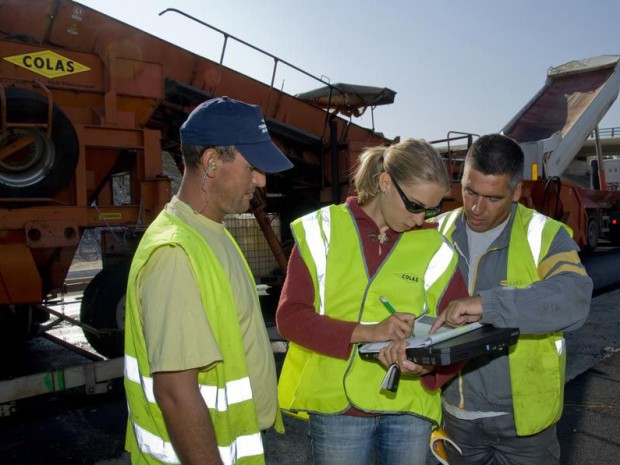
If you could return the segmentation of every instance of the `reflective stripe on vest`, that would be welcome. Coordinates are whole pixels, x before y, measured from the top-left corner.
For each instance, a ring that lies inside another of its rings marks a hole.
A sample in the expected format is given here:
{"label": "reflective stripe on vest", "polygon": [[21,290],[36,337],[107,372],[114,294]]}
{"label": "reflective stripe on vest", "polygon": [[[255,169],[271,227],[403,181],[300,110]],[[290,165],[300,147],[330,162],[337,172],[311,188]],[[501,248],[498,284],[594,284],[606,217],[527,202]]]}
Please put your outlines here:
{"label": "reflective stripe on vest", "polygon": [[315,261],[319,291],[319,306],[318,313],[324,315],[325,311],[324,304],[324,299],[326,272],[326,259],[328,255],[330,242],[330,210],[327,208],[323,208],[312,214],[307,215],[302,218],[302,222],[305,230],[309,249]]}
{"label": "reflective stripe on vest", "polygon": [[[173,448],[172,444],[153,434],[143,428],[132,422],[134,432],[140,448],[144,452],[154,457],[161,462],[172,464],[178,464],[180,461]],[[237,437],[235,441],[227,447],[218,446],[219,454],[224,465],[231,465],[241,458],[263,454],[262,438],[259,432],[254,434]]]}
{"label": "reflective stripe on vest", "polygon": [[[424,282],[425,291],[428,291],[431,286],[446,273],[452,261],[454,254],[453,249],[445,242],[444,242],[431,260],[425,273]],[[424,305],[424,310],[427,311],[427,305],[425,300]]]}
{"label": "reflective stripe on vest", "polygon": [[153,457],[161,462],[172,464],[177,464],[181,462],[175,452],[171,443],[163,440],[163,439],[141,427],[132,420],[132,427],[139,447],[141,451]]}
{"label": "reflective stripe on vest", "polygon": [[455,222],[462,210],[462,208],[459,208],[452,211],[443,214],[433,219],[430,219],[429,222],[437,221],[439,224],[438,230],[445,236],[448,237],[448,232],[452,229]]}
{"label": "reflective stripe on vest", "polygon": [[[215,386],[205,385],[199,385],[200,392],[208,408],[220,411],[226,411],[229,405],[253,399],[249,376],[241,379],[227,382],[225,388],[219,389]],[[152,403],[156,403],[153,387],[153,379],[150,377],[140,376],[137,358],[127,355],[125,357],[125,376],[130,380],[140,385],[148,401]]]}
{"label": "reflective stripe on vest", "polygon": [[[510,351],[509,362],[515,424],[517,435],[526,436],[540,432],[559,420],[562,412],[566,355],[562,332],[557,332],[537,335],[527,334],[521,335],[517,343]],[[570,233],[566,226],[519,204],[511,233],[507,267],[507,281],[519,287],[525,287],[539,280],[538,267],[548,252],[554,237],[563,226]],[[526,260],[524,256],[529,251],[532,259]]]}
{"label": "reflective stripe on vest", "polygon": [[527,238],[529,245],[536,266],[537,268],[542,258],[541,255],[543,230],[547,221],[547,217],[535,211],[528,225]]}
{"label": "reflective stripe on vest", "polygon": [[[527,238],[530,250],[536,266],[540,264],[541,257],[542,241],[543,231],[548,219],[546,216],[534,211],[528,225]],[[450,237],[454,229],[456,220],[463,210],[462,207],[443,214],[430,220],[439,223],[438,229],[445,237]]]}

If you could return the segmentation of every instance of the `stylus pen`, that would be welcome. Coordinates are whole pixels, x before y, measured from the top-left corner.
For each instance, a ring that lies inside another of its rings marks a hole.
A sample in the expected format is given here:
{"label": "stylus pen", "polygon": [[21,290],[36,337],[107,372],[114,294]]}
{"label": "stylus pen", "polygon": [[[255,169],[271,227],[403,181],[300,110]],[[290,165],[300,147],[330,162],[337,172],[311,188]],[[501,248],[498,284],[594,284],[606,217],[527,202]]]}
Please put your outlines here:
{"label": "stylus pen", "polygon": [[397,312],[396,310],[391,304],[386,297],[382,296],[379,297],[379,298],[381,302],[385,307],[391,314],[395,314]]}
{"label": "stylus pen", "polygon": [[[390,313],[394,314],[397,312],[396,310],[385,296],[380,296],[379,298],[381,302]],[[415,321],[424,316],[428,313],[428,308],[425,308],[423,312],[419,315],[414,318],[414,322]]]}

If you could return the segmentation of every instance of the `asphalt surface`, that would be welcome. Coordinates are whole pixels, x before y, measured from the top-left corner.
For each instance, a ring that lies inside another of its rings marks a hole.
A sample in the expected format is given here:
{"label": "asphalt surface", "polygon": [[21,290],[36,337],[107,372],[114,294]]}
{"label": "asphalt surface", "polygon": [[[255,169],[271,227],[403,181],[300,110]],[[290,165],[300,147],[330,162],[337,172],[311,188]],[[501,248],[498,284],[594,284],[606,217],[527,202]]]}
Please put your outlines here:
{"label": "asphalt surface", "polygon": [[[561,463],[567,465],[620,463],[620,289],[612,290],[620,280],[620,251],[602,264],[598,262],[599,258],[584,258],[584,262],[595,282],[596,289],[589,318],[583,328],[567,334],[568,360],[564,415],[558,425],[558,435],[562,449]],[[60,464],[65,465],[128,465],[129,460],[123,448],[126,419],[126,406],[121,380],[115,380],[108,394],[88,396],[79,388],[50,395],[41,396],[19,401],[15,414],[0,418],[0,465]],[[280,435],[272,431],[266,433],[266,456],[268,465],[306,465],[312,463],[305,422],[285,416],[286,435]],[[42,363],[88,363],[85,359],[43,339],[38,339],[0,348],[0,370],[24,366],[27,360],[36,360]],[[277,364],[282,362],[283,354],[275,354]],[[272,323],[272,315],[265,315],[268,325]],[[429,457],[428,465],[438,463]]]}
{"label": "asphalt surface", "polygon": [[[558,426],[558,436],[560,440],[562,455],[561,463],[569,465],[588,464],[615,464],[620,463],[620,354],[615,354],[576,378],[566,385],[565,396],[565,406],[563,416]],[[615,325],[619,326],[616,320]]]}

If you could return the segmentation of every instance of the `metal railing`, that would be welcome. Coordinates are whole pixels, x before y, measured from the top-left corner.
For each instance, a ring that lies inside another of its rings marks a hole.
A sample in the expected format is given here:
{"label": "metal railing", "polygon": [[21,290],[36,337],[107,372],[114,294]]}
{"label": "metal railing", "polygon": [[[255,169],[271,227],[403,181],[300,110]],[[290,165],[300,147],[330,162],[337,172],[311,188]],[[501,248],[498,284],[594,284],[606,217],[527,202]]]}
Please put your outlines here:
{"label": "metal railing", "polygon": [[[620,137],[620,127],[611,127],[609,128],[600,128],[599,131],[599,137],[603,138]],[[595,135],[594,131],[590,134],[589,139],[594,139]]]}
{"label": "metal railing", "polygon": [[183,16],[221,34],[224,38],[219,64],[219,68],[223,67],[223,62],[226,51],[226,48],[229,38],[252,49],[272,59],[274,63],[271,79],[269,93],[266,108],[263,109],[265,114],[269,113],[272,94],[274,89],[274,85],[278,64],[281,63],[306,76],[321,83],[321,84],[330,88],[330,94],[326,111],[330,114],[331,104],[331,97],[334,89],[339,90],[337,86],[332,85],[331,83],[324,80],[324,76],[318,77],[274,55],[251,44],[201,20],[182,11],[175,8],[167,8],[159,13],[159,17],[168,12],[173,12]]}

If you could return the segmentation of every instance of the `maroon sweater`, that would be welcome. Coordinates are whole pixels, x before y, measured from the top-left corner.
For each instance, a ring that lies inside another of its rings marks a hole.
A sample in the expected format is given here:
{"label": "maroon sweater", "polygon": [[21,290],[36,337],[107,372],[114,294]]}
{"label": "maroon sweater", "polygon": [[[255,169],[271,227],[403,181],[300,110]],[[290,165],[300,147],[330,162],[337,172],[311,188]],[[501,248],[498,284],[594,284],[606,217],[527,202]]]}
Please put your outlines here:
{"label": "maroon sweater", "polygon": [[[314,306],[314,287],[310,274],[295,245],[289,259],[287,275],[282,291],[276,315],[276,321],[279,332],[288,340],[321,354],[347,360],[350,356],[352,347],[351,338],[354,329],[358,323],[338,320],[316,313]],[[382,244],[379,240],[379,229],[372,219],[360,208],[356,197],[348,197],[345,204],[351,211],[358,227],[365,259],[369,274],[373,276],[391,250],[400,233],[387,229],[387,238]],[[467,296],[467,291],[460,273],[456,272],[439,305],[439,311],[443,310],[452,299]],[[457,372],[448,369],[449,377],[444,380],[436,379],[434,375],[422,377],[429,378],[424,384],[436,389]],[[422,227],[436,227],[436,224],[426,224]]]}

